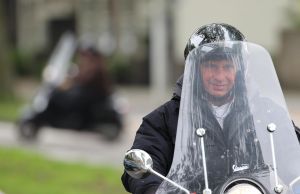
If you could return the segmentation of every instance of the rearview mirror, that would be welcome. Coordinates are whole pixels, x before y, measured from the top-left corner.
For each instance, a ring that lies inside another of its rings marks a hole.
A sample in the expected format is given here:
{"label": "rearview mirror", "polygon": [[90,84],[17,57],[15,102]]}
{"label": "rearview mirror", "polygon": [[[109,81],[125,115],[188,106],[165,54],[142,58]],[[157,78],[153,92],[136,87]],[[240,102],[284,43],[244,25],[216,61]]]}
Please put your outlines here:
{"label": "rearview mirror", "polygon": [[138,149],[132,149],[125,154],[124,163],[124,167],[127,173],[132,177],[137,179],[141,179],[146,177],[150,174],[150,168],[151,170],[153,166],[153,162],[152,159],[148,153],[142,150]]}

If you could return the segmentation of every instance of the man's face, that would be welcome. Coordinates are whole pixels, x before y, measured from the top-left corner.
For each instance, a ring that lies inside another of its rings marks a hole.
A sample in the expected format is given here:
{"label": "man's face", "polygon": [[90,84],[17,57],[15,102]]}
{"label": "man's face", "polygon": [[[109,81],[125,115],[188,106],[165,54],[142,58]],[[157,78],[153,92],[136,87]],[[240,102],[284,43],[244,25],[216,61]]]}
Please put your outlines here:
{"label": "man's face", "polygon": [[207,92],[211,95],[217,97],[222,97],[226,95],[233,87],[234,85],[236,74],[236,66],[233,62],[232,60],[226,59],[223,59],[219,60],[211,60],[201,64],[200,69],[202,75],[204,87]]}

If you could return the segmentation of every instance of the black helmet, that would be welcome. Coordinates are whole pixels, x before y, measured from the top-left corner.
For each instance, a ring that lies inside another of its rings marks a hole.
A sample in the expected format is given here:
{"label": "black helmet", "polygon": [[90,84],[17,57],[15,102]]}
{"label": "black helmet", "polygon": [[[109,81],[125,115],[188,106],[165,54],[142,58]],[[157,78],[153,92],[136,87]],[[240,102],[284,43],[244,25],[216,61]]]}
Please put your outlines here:
{"label": "black helmet", "polygon": [[191,50],[200,46],[201,45],[208,43],[224,41],[244,41],[245,39],[244,35],[237,29],[234,27],[230,25],[221,23],[213,23],[201,27],[194,32],[189,39],[184,51],[184,55],[185,59],[186,59]]}

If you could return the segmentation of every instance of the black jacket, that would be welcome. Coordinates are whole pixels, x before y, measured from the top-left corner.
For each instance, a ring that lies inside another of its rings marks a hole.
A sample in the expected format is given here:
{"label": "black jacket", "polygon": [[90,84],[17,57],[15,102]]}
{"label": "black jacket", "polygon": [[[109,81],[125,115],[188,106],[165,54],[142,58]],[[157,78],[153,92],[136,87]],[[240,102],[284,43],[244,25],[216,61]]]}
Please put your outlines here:
{"label": "black jacket", "polygon": [[[175,143],[176,134],[179,111],[182,82],[182,77],[177,82],[174,94],[172,99],[155,110],[143,118],[143,122],[137,132],[133,145],[131,149],[141,149],[150,154],[153,159],[154,165],[154,169],[163,175],[167,175],[170,169],[172,162]],[[144,179],[140,179],[140,180],[132,178],[125,172],[123,173],[122,180],[123,184],[127,191],[135,194],[154,193],[155,189],[159,186],[162,181],[161,179],[151,175]],[[208,153],[208,159],[214,155],[221,155],[227,150],[223,150],[221,146],[220,149],[211,149],[210,153]],[[211,122],[206,124],[208,128],[219,126],[216,120],[211,120]],[[228,141],[227,143],[225,137],[223,143],[228,144],[228,142],[233,143],[228,147],[237,146],[235,141]],[[229,120],[233,115],[229,114],[224,122],[224,130],[226,127],[226,119]],[[253,145],[247,145],[251,151]],[[228,156],[236,153],[226,153]],[[221,175],[226,172],[220,170]],[[262,162],[262,158],[258,159],[263,163]],[[236,139],[234,136],[230,138]],[[257,154],[256,158],[260,158]],[[245,117],[246,120],[250,118]],[[245,160],[250,159],[246,157]],[[234,150],[233,148],[228,150]],[[249,165],[255,165],[254,163]]]}
{"label": "black jacket", "polygon": [[[153,160],[154,164],[153,166],[155,170],[164,175],[167,175],[172,163],[175,142],[177,126],[179,112],[180,98],[182,78],[177,82],[175,91],[172,99],[161,106],[143,118],[143,122],[137,132],[133,145],[131,149],[141,149],[149,153]],[[155,189],[159,186],[162,181],[161,179],[151,175],[144,179],[139,180],[131,177],[125,172],[123,173],[122,180],[123,184],[127,191],[131,193],[138,194],[144,194],[148,190]]]}

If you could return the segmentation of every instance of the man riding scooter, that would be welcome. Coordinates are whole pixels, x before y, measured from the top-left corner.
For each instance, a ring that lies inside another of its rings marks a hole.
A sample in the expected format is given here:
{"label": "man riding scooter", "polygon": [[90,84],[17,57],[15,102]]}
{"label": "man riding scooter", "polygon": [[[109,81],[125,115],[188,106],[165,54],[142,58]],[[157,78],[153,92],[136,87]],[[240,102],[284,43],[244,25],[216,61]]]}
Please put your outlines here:
{"label": "man riding scooter", "polygon": [[67,79],[57,88],[55,88],[49,101],[48,109],[42,114],[40,116],[51,120],[54,126],[58,126],[68,128],[83,128],[91,117],[90,111],[97,111],[90,108],[97,106],[101,108],[101,104],[104,107],[111,93],[111,89],[104,61],[103,56],[93,48],[89,48],[81,48],[78,52],[78,71],[76,75]]}
{"label": "man riding scooter", "polygon": [[[184,75],[177,83],[177,89],[172,99],[161,106],[143,118],[143,122],[137,132],[133,145],[126,155],[124,161],[125,171],[122,177],[123,185],[128,192],[136,194],[185,193],[207,193],[220,194],[227,182],[231,186],[224,189],[229,191],[232,185],[230,181],[236,180],[235,185],[258,181],[258,190],[270,191],[275,187],[280,188],[278,183],[273,187],[273,167],[267,127],[275,122],[279,129],[276,136],[277,141],[287,141],[292,150],[296,152],[295,156],[299,156],[296,148],[299,147],[292,123],[285,111],[285,107],[280,93],[272,62],[265,50],[254,44],[246,42],[242,33],[237,29],[227,24],[214,23],[200,27],[192,35],[188,41],[184,54],[185,58],[185,66]],[[287,170],[286,176],[283,165],[294,160],[292,155],[288,161],[281,155],[287,151],[277,149],[278,153],[282,157],[278,160],[281,167],[281,177],[287,190],[287,184],[300,175],[299,171]],[[163,175],[188,190],[186,190],[162,180]],[[145,160],[150,157],[144,157],[140,160],[135,159],[146,154],[135,150],[142,150],[150,155],[153,160]],[[295,167],[296,163],[286,166]],[[267,189],[261,188],[262,183]],[[144,162],[146,166],[140,164]],[[265,194],[269,192],[261,192]]]}
{"label": "man riding scooter", "polygon": [[[60,128],[64,128],[82,130],[95,130],[103,133],[104,136],[109,139],[113,139],[117,137],[122,128],[121,115],[115,108],[112,101],[112,89],[105,62],[104,57],[94,46],[88,45],[82,45],[76,50],[77,57],[76,55],[78,65],[71,67],[71,62],[69,67],[65,68],[67,72],[74,72],[71,74],[67,74],[61,82],[56,85],[54,81],[50,82],[45,81],[44,86],[48,87],[47,95],[44,95],[45,107],[40,110],[32,108],[31,114],[24,114],[21,120],[19,129],[21,137],[29,139],[34,138],[37,134],[38,130],[43,126],[50,126]],[[50,73],[45,70],[45,74]]]}

